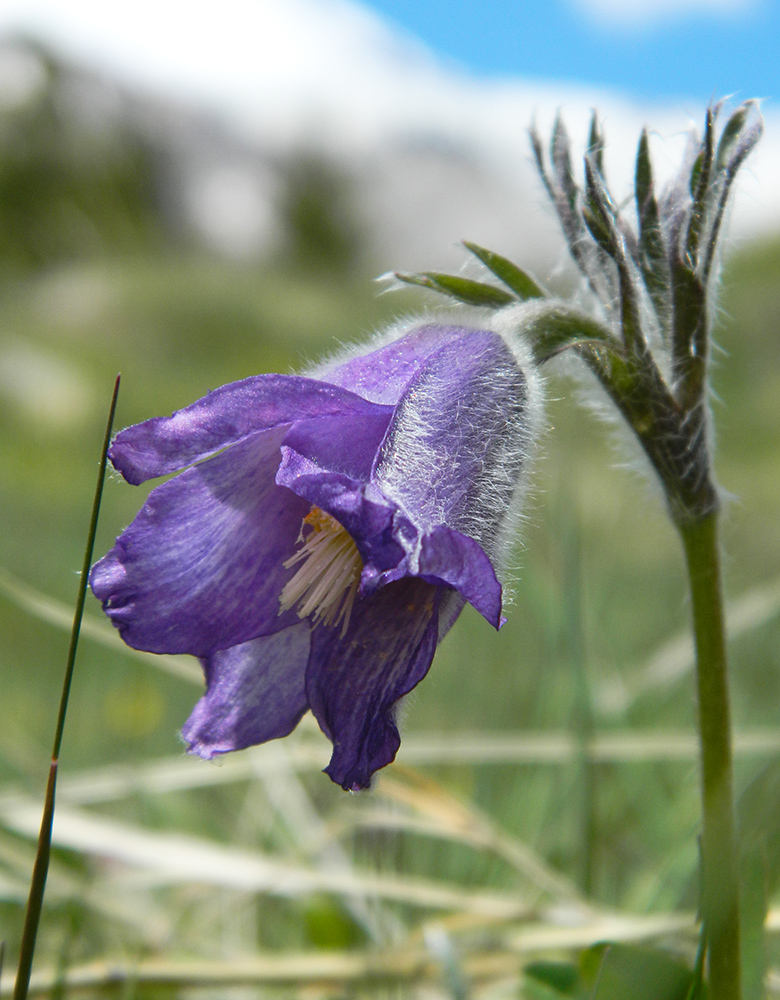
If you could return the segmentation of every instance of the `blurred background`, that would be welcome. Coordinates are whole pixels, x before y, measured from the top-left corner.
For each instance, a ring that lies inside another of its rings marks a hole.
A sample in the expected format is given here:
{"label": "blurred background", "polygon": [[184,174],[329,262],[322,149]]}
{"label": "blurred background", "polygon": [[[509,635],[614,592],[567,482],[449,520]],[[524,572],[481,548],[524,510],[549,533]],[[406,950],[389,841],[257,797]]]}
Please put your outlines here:
{"label": "blurred background", "polygon": [[[123,372],[117,427],[184,406],[217,385],[263,371],[290,371],[403,315],[443,305],[412,290],[382,294],[373,279],[392,269],[461,269],[466,238],[511,257],[552,288],[572,290],[573,277],[552,211],[531,165],[527,129],[533,120],[545,135],[559,109],[581,154],[594,107],[608,139],[605,167],[615,195],[629,197],[636,140],[647,124],[658,177],[669,177],[711,99],[762,97],[767,132],[738,183],[723,260],[713,397],[720,481],[729,498],[724,528],[740,791],[780,752],[780,185],[779,4],[771,0],[585,0],[361,3],[344,0],[144,0],[100,4],[86,0],[2,0],[0,14],[0,933],[8,948],[0,995],[9,995],[105,413],[116,371]],[[679,545],[633,445],[600,423],[582,382],[551,371],[548,429],[522,542],[508,624],[497,637],[469,609],[404,709],[403,750],[370,794],[348,797],[318,772],[328,759],[328,743],[306,721],[292,738],[211,766],[184,757],[176,734],[202,689],[195,661],[134,655],[121,645],[90,597],[62,757],[59,823],[38,961],[41,995],[62,996],[62,970],[81,975],[81,995],[135,997],[393,994],[543,996],[521,972],[526,962],[612,935],[669,934],[682,958],[692,955],[699,812],[688,612]],[[106,485],[96,552],[101,555],[138,510],[146,491],[113,478]],[[391,948],[394,962],[378,971],[369,963]]]}

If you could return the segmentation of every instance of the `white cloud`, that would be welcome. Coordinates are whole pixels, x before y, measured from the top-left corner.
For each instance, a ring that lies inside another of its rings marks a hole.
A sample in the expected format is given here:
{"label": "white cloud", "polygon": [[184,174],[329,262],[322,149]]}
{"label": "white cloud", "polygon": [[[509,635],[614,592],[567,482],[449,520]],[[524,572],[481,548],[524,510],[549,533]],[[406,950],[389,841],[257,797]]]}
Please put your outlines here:
{"label": "white cloud", "polygon": [[[478,80],[444,65],[414,39],[394,31],[374,12],[351,0],[136,0],[0,0],[0,34],[14,26],[25,28],[67,53],[135,85],[215,108],[263,150],[309,144],[341,157],[364,178],[369,209],[383,212],[389,227],[406,232],[403,252],[386,264],[407,267],[456,267],[463,254],[454,244],[464,237],[491,244],[528,266],[555,226],[530,162],[527,128],[534,116],[546,134],[558,109],[563,111],[576,151],[584,149],[591,107],[598,107],[608,138],[607,168],[616,197],[630,190],[637,137],[643,125],[657,130],[653,151],[659,177],[668,176],[681,154],[687,130],[704,120],[701,106],[637,105],[611,92],[551,82]],[[766,136],[741,179],[730,232],[740,236],[780,227],[780,115],[768,113]],[[248,244],[267,224],[260,181],[243,179],[244,202],[254,207],[231,237]],[[209,216],[200,220],[220,240],[213,219],[235,217],[237,203],[223,200],[235,180],[228,172],[206,190]],[[708,10],[723,9],[753,0],[709,0]],[[607,11],[618,0],[570,0]],[[626,9],[647,10],[649,0],[619,0]],[[438,176],[439,165],[458,162],[446,149],[456,150],[461,162]],[[672,0],[651,0],[655,10],[665,10]],[[695,0],[673,0],[676,7],[690,9]],[[414,258],[404,256],[414,246]]]}
{"label": "white cloud", "polygon": [[712,18],[731,18],[757,10],[763,0],[571,0],[572,4],[581,10],[584,14],[598,23],[599,27],[611,27],[615,29],[639,31],[657,24],[677,21],[693,16]]}

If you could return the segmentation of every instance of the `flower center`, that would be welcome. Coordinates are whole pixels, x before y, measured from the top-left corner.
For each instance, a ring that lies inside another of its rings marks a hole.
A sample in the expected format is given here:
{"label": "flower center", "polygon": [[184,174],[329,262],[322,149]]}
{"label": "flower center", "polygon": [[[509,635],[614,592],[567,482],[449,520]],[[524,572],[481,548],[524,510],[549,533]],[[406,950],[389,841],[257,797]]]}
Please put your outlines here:
{"label": "flower center", "polygon": [[313,507],[304,518],[298,538],[301,547],[283,564],[286,569],[302,562],[301,567],[283,588],[280,597],[280,613],[296,606],[299,618],[313,617],[314,623],[334,627],[343,621],[341,636],[345,634],[348,627],[363,565],[354,540],[337,520],[317,507]]}

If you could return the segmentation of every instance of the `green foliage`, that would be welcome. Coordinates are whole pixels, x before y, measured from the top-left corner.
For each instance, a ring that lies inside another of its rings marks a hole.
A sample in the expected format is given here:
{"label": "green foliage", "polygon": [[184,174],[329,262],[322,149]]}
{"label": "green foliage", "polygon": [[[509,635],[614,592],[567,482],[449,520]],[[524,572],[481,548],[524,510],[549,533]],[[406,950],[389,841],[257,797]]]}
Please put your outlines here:
{"label": "green foliage", "polygon": [[[626,977],[690,975],[696,941],[690,889],[697,865],[698,810],[684,591],[674,539],[641,487],[627,481],[589,415],[573,407],[563,384],[551,378],[549,418],[556,438],[539,470],[538,499],[532,506],[510,620],[497,637],[468,611],[441,649],[430,675],[406,705],[400,758],[369,796],[345,797],[320,777],[328,750],[313,731],[214,767],[183,759],[175,734],[200,691],[195,662],[143,658],[101,633],[97,607],[86,607],[94,633],[84,634],[63,750],[61,802],[68,830],[81,830],[82,842],[54,848],[37,968],[45,977],[65,954],[69,972],[84,975],[81,994],[151,998],[245,995],[424,996],[443,989],[448,971],[424,943],[427,930],[444,926],[475,996],[510,986],[529,957],[523,996],[552,1000],[572,989],[625,989]],[[162,249],[151,240],[137,253],[57,259],[6,288],[0,305],[0,566],[70,610],[92,485],[104,390],[121,367],[124,385],[118,425],[173,410],[223,382],[265,370],[292,370],[410,306],[326,271],[238,266],[192,251]],[[776,743],[780,681],[780,605],[777,598],[780,375],[776,344],[780,318],[780,244],[750,247],[727,261],[717,339],[730,358],[714,372],[721,413],[719,476],[726,490],[740,494],[726,525],[734,615],[733,654],[736,731],[749,737],[738,757],[738,785],[747,787]],[[1,592],[0,603],[0,925],[9,945],[3,991],[14,963],[35,833],[21,825],[18,800],[36,812],[50,743],[66,638],[50,618]],[[754,918],[778,900],[771,881],[777,789],[770,771],[754,787],[746,854]],[[687,962],[621,944],[593,953],[587,972],[576,962],[584,928],[598,941],[604,914],[640,939],[671,938]],[[136,511],[144,491],[110,480],[97,547],[105,550]],[[592,728],[580,744],[570,731],[580,692],[571,684],[575,637],[592,703]],[[582,797],[583,760],[591,773],[592,844],[572,804]],[[529,287],[492,255],[482,261],[519,299]],[[780,958],[774,934],[759,937],[761,961],[772,970]],[[200,851],[198,877],[179,879],[176,874],[192,844]],[[548,354],[568,343],[573,329],[551,323]],[[585,850],[591,857],[590,891],[584,901],[577,880]],[[323,845],[339,847],[346,870],[317,854]],[[124,860],[121,852],[148,846],[148,865]],[[354,903],[364,903],[375,937],[354,917]],[[563,135],[558,134],[555,162],[566,180]],[[581,604],[580,634],[572,637],[571,603]],[[302,802],[322,826],[298,822]],[[265,864],[272,874],[267,883],[249,882]],[[604,331],[594,325],[585,339],[598,341]]]}
{"label": "green foliage", "polygon": [[321,273],[334,275],[343,274],[355,269],[365,248],[365,239],[351,203],[349,181],[334,165],[311,153],[301,155],[287,164],[284,171],[285,185],[280,207],[286,245],[285,261],[288,265],[314,275]]}
{"label": "green foliage", "polygon": [[505,257],[465,240],[463,245],[473,254],[494,274],[522,301],[533,298],[540,298],[544,296],[543,290],[532,278],[516,265]]}
{"label": "green foliage", "polygon": [[597,945],[582,955],[580,963],[583,979],[589,988],[591,1000],[687,1000],[693,981],[693,973],[686,965],[666,952],[653,948],[610,943]]}
{"label": "green foliage", "polygon": [[538,961],[529,963],[523,970],[526,977],[543,985],[551,992],[558,996],[572,997],[576,998],[582,995],[582,984],[580,972],[576,964],[566,962]]}
{"label": "green foliage", "polygon": [[694,983],[694,973],[679,959],[660,949],[643,946],[604,942],[587,949],[580,955],[577,963],[543,961],[531,963],[524,968],[525,976],[547,987],[548,994],[558,998],[567,997],[577,1000],[689,1000]]}
{"label": "green foliage", "polygon": [[27,44],[28,57],[37,59],[42,72],[42,83],[22,104],[0,109],[0,278],[13,277],[53,265],[110,254],[134,252],[153,245],[163,246],[165,229],[159,216],[155,154],[146,142],[128,125],[117,120],[108,129],[95,127],[87,110],[74,101],[75,74],[43,50]]}
{"label": "green foliage", "polygon": [[465,278],[436,272],[424,272],[420,274],[408,274],[396,271],[396,276],[401,282],[426,288],[443,293],[460,302],[471,305],[498,308],[508,305],[516,301],[516,297],[495,286]]}

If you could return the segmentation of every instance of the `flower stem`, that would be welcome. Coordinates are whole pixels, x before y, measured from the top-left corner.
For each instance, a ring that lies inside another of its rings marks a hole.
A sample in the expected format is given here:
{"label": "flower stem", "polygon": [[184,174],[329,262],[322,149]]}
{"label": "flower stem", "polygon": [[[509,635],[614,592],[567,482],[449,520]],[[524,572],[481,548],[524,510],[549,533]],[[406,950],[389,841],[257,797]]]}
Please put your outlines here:
{"label": "flower stem", "polygon": [[678,524],[685,551],[691,589],[696,658],[703,806],[701,915],[705,928],[709,967],[709,995],[712,1000],[742,1000],[738,871],[735,833],[731,731],[719,549],[717,510],[704,516]]}

